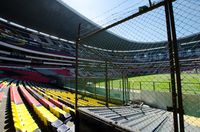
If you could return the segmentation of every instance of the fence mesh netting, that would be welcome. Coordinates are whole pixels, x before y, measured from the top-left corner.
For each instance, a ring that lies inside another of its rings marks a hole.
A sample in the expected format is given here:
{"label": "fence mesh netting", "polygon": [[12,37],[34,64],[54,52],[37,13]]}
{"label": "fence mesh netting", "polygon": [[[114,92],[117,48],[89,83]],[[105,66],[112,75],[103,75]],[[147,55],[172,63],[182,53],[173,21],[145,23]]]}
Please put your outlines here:
{"label": "fence mesh netting", "polygon": [[[81,34],[78,52],[79,56],[78,79],[78,91],[84,96],[90,96],[105,100],[107,94],[109,103],[116,103],[120,105],[129,105],[136,102],[143,102],[146,107],[156,108],[162,111],[157,111],[157,116],[151,116],[149,120],[141,119],[143,125],[151,124],[153,122],[158,121],[153,125],[145,128],[144,130],[150,130],[151,126],[153,128],[156,123],[166,124],[159,129],[171,131],[174,131],[173,120],[173,115],[169,108],[172,107],[172,90],[171,71],[169,45],[167,33],[166,16],[165,8],[164,4],[158,4],[162,1],[156,1],[151,3],[151,7],[146,3],[147,6],[141,6],[142,2],[138,2],[139,8],[131,8],[131,7],[124,11],[109,15],[105,18],[102,18],[102,24],[97,28],[91,28],[90,31],[86,30],[87,26],[83,23],[81,26]],[[178,0],[173,2],[173,6],[175,22],[180,69],[184,115],[185,131],[200,131],[200,95],[200,85],[199,62],[200,48],[199,44],[200,36],[200,13],[200,1],[194,0]],[[114,25],[107,28],[107,26],[138,12],[138,15],[120,23]],[[160,5],[155,8],[149,9],[157,5]],[[101,31],[100,27],[106,28]],[[72,79],[72,86],[74,83]]]}

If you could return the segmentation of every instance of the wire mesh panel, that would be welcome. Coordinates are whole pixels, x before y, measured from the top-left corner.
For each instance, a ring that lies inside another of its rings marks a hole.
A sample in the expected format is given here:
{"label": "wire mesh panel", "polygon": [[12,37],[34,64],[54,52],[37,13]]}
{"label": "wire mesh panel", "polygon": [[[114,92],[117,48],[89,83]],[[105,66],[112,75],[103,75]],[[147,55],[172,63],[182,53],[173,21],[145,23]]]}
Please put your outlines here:
{"label": "wire mesh panel", "polygon": [[[111,56],[105,51],[100,51],[96,49],[93,49],[85,45],[80,45],[79,52],[80,57],[78,70],[79,72],[79,79],[78,77],[79,84],[85,84],[78,88],[79,91],[80,89],[85,96],[90,96],[99,100],[103,101],[105,102],[101,102],[101,106],[106,104],[106,97],[107,95],[107,100],[110,102],[120,103],[122,99],[122,95],[121,92],[117,92],[121,89],[115,89],[113,85],[113,80],[118,77],[121,76],[121,72],[117,73],[113,67],[110,60],[108,60],[108,56]],[[91,103],[90,106],[94,106]],[[104,81],[107,80],[107,83]]]}
{"label": "wire mesh panel", "polygon": [[[182,93],[184,113],[184,123],[185,131],[200,131],[200,95],[199,97],[200,91],[200,87],[199,82],[200,84],[199,63],[200,47],[199,42],[200,36],[199,31],[200,33],[200,21],[199,23],[200,17],[199,13],[200,11],[200,1],[195,0],[185,1],[181,0],[177,0],[177,1],[173,3],[175,20],[177,37],[178,41],[178,47],[180,63],[182,89]],[[193,126],[192,130],[191,126]]]}
{"label": "wire mesh panel", "polygon": [[[85,73],[90,73],[83,79],[88,79],[87,83],[91,85],[91,88],[88,87],[86,91],[97,95],[101,95],[106,101],[106,96],[108,96],[108,101],[119,100],[122,105],[127,105],[133,108],[140,108],[140,110],[143,114],[131,114],[127,117],[127,121],[123,124],[132,130],[147,131],[173,131],[173,113],[169,111],[172,106],[172,88],[170,72],[170,61],[166,26],[165,9],[163,5],[153,9],[148,9],[149,7],[145,5],[138,8],[139,15],[125,21],[109,28],[95,33],[92,35],[82,39],[80,43],[81,47],[79,51],[81,56],[93,60],[90,64],[85,62],[80,62],[83,67],[79,67],[79,71]],[[104,90],[104,94],[99,92]],[[151,114],[147,113],[152,110]],[[152,7],[155,5],[158,3],[154,3]],[[143,109],[148,110],[149,111],[143,111]],[[118,118],[117,123],[120,122]],[[93,79],[96,77],[95,82]]]}
{"label": "wire mesh panel", "polygon": [[[187,1],[180,0],[172,1],[157,1],[139,6],[137,11],[134,7],[133,15],[107,26],[103,25],[103,29],[97,28],[91,33],[86,33],[82,30],[79,53],[80,57],[79,66],[79,85],[81,85],[79,89],[85,96],[91,96],[104,101],[104,105],[109,106],[107,102],[120,104],[128,107],[113,108],[103,109],[106,111],[112,111],[111,113],[103,114],[100,111],[95,113],[95,110],[90,110],[95,114],[104,115],[102,118],[107,119],[126,129],[145,131],[185,131],[200,131],[200,113],[199,109],[200,105],[199,90],[200,86],[199,65],[198,58],[200,54],[199,39],[200,24],[199,20],[200,2],[195,0]],[[139,108],[139,113],[129,114],[126,112],[131,109]],[[121,117],[111,117],[119,112]],[[184,115],[182,117],[182,105],[183,103]],[[173,7],[171,6],[171,2],[173,2]],[[181,121],[184,116],[184,122]],[[114,114],[109,116],[113,111]],[[90,106],[96,106],[94,104]],[[126,121],[123,120],[125,117]]]}

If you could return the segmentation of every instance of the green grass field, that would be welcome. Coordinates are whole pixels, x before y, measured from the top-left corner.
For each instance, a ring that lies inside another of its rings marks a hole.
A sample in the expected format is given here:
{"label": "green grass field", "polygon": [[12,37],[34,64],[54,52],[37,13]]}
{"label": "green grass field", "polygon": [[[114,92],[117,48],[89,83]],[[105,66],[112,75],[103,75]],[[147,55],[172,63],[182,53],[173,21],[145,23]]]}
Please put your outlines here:
{"label": "green grass field", "polygon": [[[154,75],[149,75],[134,77],[129,78],[129,85],[130,89],[147,90],[151,90],[166,91],[170,91],[171,87],[170,78],[170,74],[156,74]],[[183,92],[200,93],[200,74],[194,74],[182,73],[181,76],[182,84],[182,88]],[[122,86],[121,81],[123,80],[119,79],[118,80],[114,80],[110,82],[110,87],[113,88],[121,88]],[[102,87],[105,87],[105,82],[100,82],[95,85]]]}

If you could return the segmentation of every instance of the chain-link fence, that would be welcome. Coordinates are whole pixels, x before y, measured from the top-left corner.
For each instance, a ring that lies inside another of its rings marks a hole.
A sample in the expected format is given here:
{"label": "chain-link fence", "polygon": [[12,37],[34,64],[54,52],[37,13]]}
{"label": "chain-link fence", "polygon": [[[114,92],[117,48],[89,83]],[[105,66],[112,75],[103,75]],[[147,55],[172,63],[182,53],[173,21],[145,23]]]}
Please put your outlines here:
{"label": "chain-link fence", "polygon": [[[96,29],[88,34],[81,30],[78,53],[80,58],[78,64],[78,90],[83,97],[90,96],[105,101],[107,106],[114,104],[114,103],[133,107],[138,104],[144,106],[145,115],[136,117],[127,117],[126,123],[122,122],[127,126],[132,129],[143,131],[192,131],[200,131],[200,103],[200,87],[199,64],[200,46],[199,48],[200,14],[200,1],[195,0],[187,1],[182,0],[170,1],[156,1],[140,7],[134,10],[130,16],[114,23],[103,28]],[[84,23],[82,26],[84,30]]]}
{"label": "chain-link fence", "polygon": [[[200,11],[200,1],[193,0],[189,1],[184,1],[178,0],[173,3],[174,9],[175,25],[176,27],[177,39],[182,41],[178,41],[179,50],[178,48],[180,65],[181,75],[182,97],[183,98],[184,120],[184,126],[186,131],[199,131],[200,123],[200,103],[199,105],[200,99],[199,92],[200,88],[199,84],[200,80],[199,67],[199,54],[200,56],[199,49],[200,49],[199,45],[199,41],[200,35],[199,37],[200,27],[200,21],[199,23],[200,17],[199,13]],[[195,127],[195,128],[190,129],[191,125]]]}

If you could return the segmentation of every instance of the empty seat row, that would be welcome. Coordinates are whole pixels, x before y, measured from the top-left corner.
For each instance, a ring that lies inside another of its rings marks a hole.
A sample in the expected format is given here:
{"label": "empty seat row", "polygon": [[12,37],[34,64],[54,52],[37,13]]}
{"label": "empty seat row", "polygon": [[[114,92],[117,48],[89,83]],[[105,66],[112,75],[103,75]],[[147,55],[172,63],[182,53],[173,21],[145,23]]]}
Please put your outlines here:
{"label": "empty seat row", "polygon": [[42,96],[41,96],[36,92],[33,90],[28,86],[26,86],[26,88],[35,98],[39,100],[40,103],[57,117],[62,120],[64,121],[68,121],[71,120],[72,116],[71,118],[71,114],[68,113],[70,112],[66,112],[61,109],[46,99]]}
{"label": "empty seat row", "polygon": [[2,101],[4,94],[1,90],[0,95],[0,103]]}
{"label": "empty seat row", "polygon": [[7,81],[1,80],[0,83],[0,103],[2,100],[4,95],[3,88],[7,86],[8,82],[7,84]]}
{"label": "empty seat row", "polygon": [[75,110],[71,108],[59,101],[58,102],[58,98],[57,100],[46,94],[42,91],[41,91],[35,87],[33,86],[31,86],[32,89],[36,91],[36,92],[42,96],[55,105],[61,109],[68,113],[71,113],[73,115],[75,112]]}
{"label": "empty seat row", "polygon": [[10,83],[7,81],[2,80],[0,84],[0,91],[4,88]]}
{"label": "empty seat row", "polygon": [[[68,101],[69,102],[73,104],[75,104],[75,94],[67,91],[54,90],[45,88],[37,87],[38,88],[41,90],[43,90],[46,94],[51,95],[57,96],[63,99]],[[91,98],[87,97],[83,97],[80,95],[78,95],[78,102],[79,106],[104,106],[102,105],[106,103],[102,101],[101,101]]]}
{"label": "empty seat row", "polygon": [[66,131],[70,131],[70,128],[68,127],[60,120],[53,114],[47,109],[37,100],[25,89],[23,85],[19,85],[19,89],[20,91],[27,101],[29,103],[30,107],[32,107],[34,111],[41,120],[45,126],[46,126],[52,130],[55,131],[61,131],[59,132]]}
{"label": "empty seat row", "polygon": [[46,91],[38,87],[37,88],[37,89],[49,96],[58,101],[66,105],[72,107],[70,108],[74,108],[74,103],[71,101],[61,98],[61,97]]}
{"label": "empty seat row", "polygon": [[40,130],[37,124],[34,120],[24,104],[24,102],[23,102],[16,86],[16,85],[13,84],[13,86],[11,83],[10,90],[11,106],[13,119],[14,123],[14,128],[15,126],[16,131],[29,132],[29,131],[36,132],[40,132]]}

